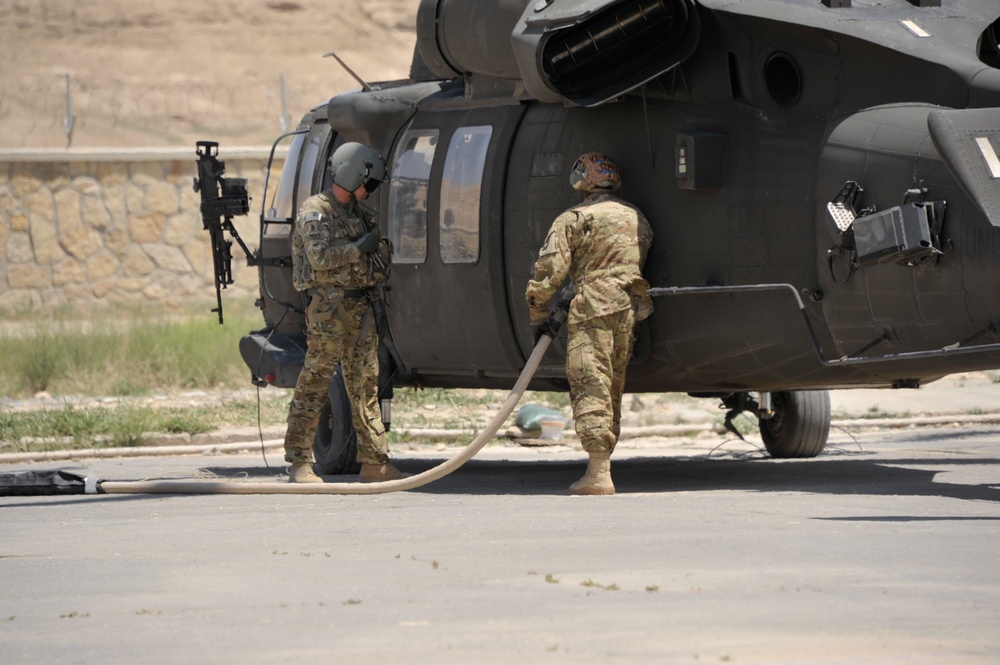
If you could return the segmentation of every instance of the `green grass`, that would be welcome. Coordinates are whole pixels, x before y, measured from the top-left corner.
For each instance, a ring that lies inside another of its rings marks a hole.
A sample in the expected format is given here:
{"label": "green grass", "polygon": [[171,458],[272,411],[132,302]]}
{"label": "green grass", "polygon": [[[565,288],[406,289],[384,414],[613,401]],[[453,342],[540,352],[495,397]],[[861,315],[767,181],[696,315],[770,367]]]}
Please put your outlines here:
{"label": "green grass", "polygon": [[[238,352],[239,338],[263,324],[259,312],[247,303],[226,303],[226,324],[221,327],[207,305],[195,305],[179,310],[163,311],[157,307],[119,306],[85,309],[62,306],[46,312],[18,311],[0,312],[0,398],[13,405],[0,411],[0,449],[4,452],[143,445],[144,433],[157,432],[196,434],[229,426],[255,426],[258,422],[258,399],[254,393],[211,406],[170,407],[147,405],[145,397],[177,394],[187,390],[222,391],[250,389],[249,373]],[[505,390],[396,389],[393,410],[397,426],[444,428],[475,428],[487,423],[507,396]],[[284,424],[291,391],[270,388],[260,390],[260,425]],[[522,399],[557,409],[569,406],[568,394],[536,391]],[[15,408],[19,402],[45,391],[53,406],[32,411]]]}
{"label": "green grass", "polygon": [[19,452],[29,452],[82,447],[121,447],[143,445],[143,432],[200,433],[213,429],[212,420],[205,415],[174,409],[159,410],[128,406],[111,409],[98,409],[77,410],[67,406],[61,409],[14,413],[0,413],[0,441],[8,442],[7,452],[11,452],[10,447]]}
{"label": "green grass", "polygon": [[211,312],[198,310],[162,314],[150,308],[103,310],[83,314],[59,309],[45,318],[32,321],[8,321],[0,336],[0,396],[14,399],[28,397],[42,391],[62,395],[94,395],[135,396],[171,390],[211,387],[246,387],[248,373],[238,353],[238,341],[247,331],[262,326],[259,314],[250,307],[229,307],[227,311],[227,324],[221,327]]}
{"label": "green grass", "polygon": [[[5,312],[0,337],[0,398],[14,403],[43,391],[51,396],[54,407],[28,411],[9,408],[0,411],[0,448],[5,452],[89,447],[142,445],[144,433],[156,432],[197,434],[231,425],[255,425],[258,420],[258,400],[234,401],[209,406],[156,408],[143,404],[143,396],[170,394],[186,390],[249,389],[249,374],[237,350],[240,337],[263,324],[259,312],[247,303],[226,303],[226,325],[220,326],[206,304],[171,310],[148,306],[123,306],[88,309],[62,307],[46,312]],[[285,391],[262,391],[260,419],[263,425],[284,422],[289,394]],[[98,406],[80,407],[86,397],[110,397],[119,399]]]}
{"label": "green grass", "polygon": [[[208,303],[166,311],[156,307],[119,306],[85,309],[63,306],[47,311],[0,311],[0,399],[8,405],[0,411],[0,452],[143,445],[143,433],[154,432],[197,434],[230,426],[257,426],[260,397],[259,423],[264,426],[284,424],[291,391],[271,388],[230,397],[228,391],[251,389],[249,373],[238,352],[238,340],[249,331],[262,327],[260,312],[244,301],[226,302],[226,325],[220,326]],[[506,390],[397,388],[394,393],[393,428],[476,429],[489,422],[506,398]],[[177,395],[189,389],[228,395],[222,404],[195,406],[170,406],[148,404],[147,396]],[[568,412],[569,394],[556,392],[528,392],[519,406],[531,403]],[[52,406],[39,410],[22,410],[17,403],[45,391]],[[390,442],[404,440],[397,432],[390,432]],[[456,446],[468,441],[448,441]]]}
{"label": "green grass", "polygon": [[[258,414],[256,399],[249,401],[234,401],[208,406],[156,408],[127,401],[110,406],[79,408],[68,404],[44,410],[0,412],[0,449],[4,452],[25,452],[102,447],[124,447],[144,445],[147,433],[187,433],[193,435],[235,425],[239,426],[256,425]],[[260,420],[262,425],[276,424],[284,421],[287,410],[287,395],[283,392],[260,396]]]}

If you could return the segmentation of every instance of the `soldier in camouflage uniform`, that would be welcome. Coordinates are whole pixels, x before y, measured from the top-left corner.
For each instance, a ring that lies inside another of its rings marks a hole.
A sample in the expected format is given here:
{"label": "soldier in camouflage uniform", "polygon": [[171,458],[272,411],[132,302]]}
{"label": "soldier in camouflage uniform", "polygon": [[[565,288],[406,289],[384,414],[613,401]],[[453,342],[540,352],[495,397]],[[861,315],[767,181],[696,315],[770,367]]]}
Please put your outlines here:
{"label": "soldier in camouflage uniform", "polygon": [[292,238],[293,277],[295,288],[309,295],[306,317],[308,350],[289,408],[288,427],[284,444],[290,482],[324,482],[312,470],[312,446],[319,412],[327,400],[329,383],[339,363],[350,401],[357,438],[357,458],[361,465],[360,479],[364,482],[391,480],[407,477],[391,464],[377,400],[378,342],[372,299],[380,296],[380,287],[387,278],[391,249],[387,240],[379,238],[378,229],[366,219],[359,205],[387,177],[383,158],[359,143],[345,143],[334,151],[329,164],[334,178],[331,189],[306,199],[298,212]]}
{"label": "soldier in camouflage uniform", "polygon": [[652,230],[641,210],[611,195],[621,187],[619,168],[603,153],[589,152],[579,158],[570,177],[571,185],[585,196],[583,202],[558,216],[552,224],[534,268],[534,279],[528,282],[526,294],[532,325],[536,327],[536,341],[541,334],[555,334],[548,319],[550,301],[568,275],[576,291],[569,306],[567,368],[576,431],[589,458],[587,473],[569,488],[571,494],[609,495],[615,492],[610,473],[610,458],[620,434],[621,404],[626,368],[632,352],[635,322],[651,315],[652,305],[642,270],[652,239]]}

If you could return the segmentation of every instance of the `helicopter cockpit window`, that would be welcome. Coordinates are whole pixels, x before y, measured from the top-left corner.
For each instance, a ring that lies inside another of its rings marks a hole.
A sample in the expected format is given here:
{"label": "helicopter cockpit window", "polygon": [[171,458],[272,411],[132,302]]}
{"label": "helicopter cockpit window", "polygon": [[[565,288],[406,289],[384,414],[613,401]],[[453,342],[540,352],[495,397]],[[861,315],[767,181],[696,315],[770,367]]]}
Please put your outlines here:
{"label": "helicopter cockpit window", "polygon": [[315,125],[309,135],[303,150],[300,171],[298,178],[298,186],[297,201],[300,206],[312,193],[313,180],[320,152],[329,137],[329,128],[325,125]]}
{"label": "helicopter cockpit window", "polygon": [[393,263],[423,263],[427,256],[427,197],[430,172],[438,139],[438,130],[407,130],[399,144],[391,171],[389,197],[389,235],[394,246]]}
{"label": "helicopter cockpit window", "polygon": [[273,194],[273,198],[264,217],[265,222],[276,222],[265,227],[265,235],[288,235],[290,228],[290,224],[295,213],[293,209],[293,194],[295,187],[295,177],[298,166],[301,149],[305,139],[305,134],[296,134],[293,139],[282,168],[276,189]]}
{"label": "helicopter cockpit window", "polygon": [[460,127],[452,137],[445,160],[441,189],[441,210],[439,222],[440,238],[440,254],[443,263],[476,263],[479,258],[480,210],[480,199],[483,174],[492,131],[490,126]]}

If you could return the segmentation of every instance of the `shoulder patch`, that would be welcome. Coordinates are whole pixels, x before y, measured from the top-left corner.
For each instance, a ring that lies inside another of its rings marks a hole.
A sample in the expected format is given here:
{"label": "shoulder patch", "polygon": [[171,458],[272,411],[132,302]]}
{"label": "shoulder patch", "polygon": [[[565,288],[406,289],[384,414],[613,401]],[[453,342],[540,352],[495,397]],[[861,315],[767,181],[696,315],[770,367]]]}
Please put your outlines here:
{"label": "shoulder patch", "polygon": [[550,233],[546,238],[545,242],[539,253],[539,257],[541,257],[552,254],[558,253],[559,250],[556,242],[554,233]]}
{"label": "shoulder patch", "polygon": [[321,212],[317,211],[314,211],[303,214],[301,218],[301,223],[304,224],[312,222],[319,222],[323,221],[327,217]]}

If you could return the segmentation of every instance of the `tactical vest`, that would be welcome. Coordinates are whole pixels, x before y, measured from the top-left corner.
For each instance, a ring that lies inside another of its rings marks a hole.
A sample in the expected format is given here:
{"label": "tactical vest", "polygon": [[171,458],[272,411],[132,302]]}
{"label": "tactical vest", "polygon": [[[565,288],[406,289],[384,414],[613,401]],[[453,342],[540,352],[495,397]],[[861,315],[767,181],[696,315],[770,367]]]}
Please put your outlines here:
{"label": "tactical vest", "polygon": [[377,252],[362,255],[352,243],[373,227],[354,203],[344,206],[334,199],[331,192],[323,192],[307,199],[300,207],[292,234],[293,283],[297,290],[304,291],[313,288],[332,286],[348,289],[363,289],[379,285],[388,278],[391,255],[391,245],[387,239],[381,239]]}

